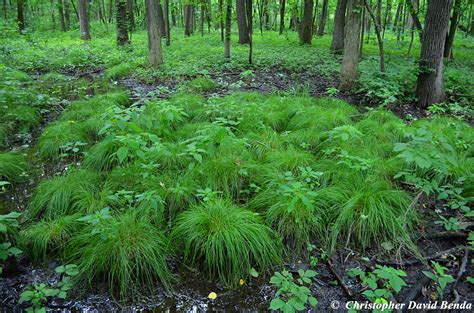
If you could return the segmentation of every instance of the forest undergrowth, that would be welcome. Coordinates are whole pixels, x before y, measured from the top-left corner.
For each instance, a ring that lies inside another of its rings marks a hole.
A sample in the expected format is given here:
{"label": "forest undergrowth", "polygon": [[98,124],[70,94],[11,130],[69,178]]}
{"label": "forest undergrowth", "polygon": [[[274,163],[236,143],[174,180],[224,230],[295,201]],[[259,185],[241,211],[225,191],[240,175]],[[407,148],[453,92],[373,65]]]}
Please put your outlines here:
{"label": "forest undergrowth", "polygon": [[[444,74],[448,101],[421,112],[402,109],[413,101],[416,62],[406,62],[405,43],[388,42],[387,49],[389,70],[383,75],[377,72],[376,41],[365,45],[358,87],[345,95],[335,88],[340,60],[327,53],[328,37],[316,38],[316,47],[298,46],[292,33],[280,38],[271,32],[255,36],[254,65],[245,64],[246,47],[235,46],[232,62],[220,61],[219,36],[182,38],[175,36],[178,45],[163,48],[167,61],[159,71],[145,68],[146,33],[134,33],[133,47],[117,48],[104,28],[92,43],[80,43],[75,34],[29,35],[2,44],[0,105],[5,113],[0,116],[0,209],[0,256],[3,275],[0,294],[9,307],[40,309],[44,305],[70,297],[75,308],[91,305],[90,293],[104,294],[124,303],[140,303],[145,307],[166,308],[172,299],[174,307],[206,304],[214,308],[280,309],[284,303],[327,309],[333,301],[355,300],[375,302],[394,298],[403,303],[422,279],[429,287],[420,298],[469,300],[471,278],[459,280],[460,268],[472,274],[472,264],[464,262],[474,242],[472,229],[473,169],[472,88],[467,84],[472,73],[472,38],[459,38],[455,60],[449,63]],[[151,304],[140,297],[158,293],[166,296]],[[31,275],[37,268],[44,277]],[[411,53],[417,55],[419,47],[415,44]],[[178,299],[189,293],[193,299]],[[234,298],[247,298],[238,304]]]}

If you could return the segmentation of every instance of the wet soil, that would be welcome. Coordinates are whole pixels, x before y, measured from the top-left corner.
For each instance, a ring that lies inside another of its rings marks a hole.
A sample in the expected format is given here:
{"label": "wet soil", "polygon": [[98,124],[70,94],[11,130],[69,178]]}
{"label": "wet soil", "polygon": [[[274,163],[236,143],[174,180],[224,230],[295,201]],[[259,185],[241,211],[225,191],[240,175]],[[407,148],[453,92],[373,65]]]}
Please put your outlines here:
{"label": "wet soil", "polygon": [[[232,291],[211,281],[196,270],[175,268],[175,272],[179,273],[180,280],[176,283],[172,292],[166,294],[161,286],[144,286],[135,299],[122,299],[117,295],[111,295],[105,284],[96,284],[92,287],[80,284],[71,291],[67,301],[53,301],[47,304],[52,310],[64,312],[100,312],[123,311],[127,312],[144,311],[150,312],[173,311],[266,311],[275,291],[268,283],[270,277],[264,276],[246,282]],[[332,268],[318,251],[312,254],[321,260],[315,269],[319,274],[310,288],[319,301],[317,312],[345,312],[344,306],[347,301],[365,301],[361,293],[363,289],[359,282],[346,276],[346,271],[355,266],[368,271],[382,263],[390,264],[408,260],[414,260],[414,256],[393,251],[367,251],[363,254],[348,247],[340,249],[330,257]],[[329,88],[336,86],[336,79],[308,73],[294,73],[279,69],[253,69],[253,76],[242,79],[240,72],[223,72],[209,75],[219,85],[215,89],[202,92],[205,97],[222,96],[238,91],[248,91],[299,95],[306,93],[312,96],[327,96]],[[43,265],[32,264],[24,255],[17,260],[8,259],[3,276],[0,280],[0,312],[19,312],[25,308],[17,304],[19,296],[26,286],[41,282],[53,284],[60,279],[54,268],[59,265],[58,260],[49,260]],[[11,149],[27,149],[32,157],[35,176],[27,183],[18,185],[2,198],[15,210],[24,211],[32,191],[39,181],[67,170],[67,160],[52,164],[40,160],[31,149],[45,126],[58,118],[64,106],[57,106],[44,117],[42,124],[28,136],[15,138],[11,142]],[[440,255],[434,259],[448,267],[450,275],[457,276],[465,252],[466,238],[455,237],[428,238],[442,231],[441,226],[433,224],[433,218],[427,215],[424,225],[432,225],[427,228],[420,226],[416,231],[418,239],[417,244],[423,256],[431,256],[440,251],[444,251],[454,247],[461,247],[444,255]],[[184,83],[195,77],[188,77],[180,80],[166,79],[148,83],[132,78],[119,79],[118,84],[125,87],[134,101],[150,98],[166,98],[183,88]],[[408,286],[394,299],[402,304],[409,296],[418,302],[429,302],[435,294],[433,284],[425,279],[421,271],[429,269],[428,262],[417,261],[410,265],[396,265],[406,271]],[[467,267],[456,287],[459,302],[474,300],[471,286],[465,282],[465,277],[474,275],[474,265],[469,261]],[[309,256],[288,259],[285,268],[295,273],[300,268],[309,268]],[[337,93],[335,96],[361,108],[369,104],[360,95]],[[421,214],[433,211],[438,204],[427,198],[420,198],[417,207]],[[101,69],[87,72],[64,73],[93,80],[102,77]],[[407,106],[393,111],[403,117],[409,114],[419,117],[427,115],[424,111],[416,111]],[[446,300],[452,301],[456,298],[451,284],[445,291]],[[333,272],[338,273],[351,295],[347,293]],[[209,292],[215,292],[218,297],[214,300],[208,299]]]}

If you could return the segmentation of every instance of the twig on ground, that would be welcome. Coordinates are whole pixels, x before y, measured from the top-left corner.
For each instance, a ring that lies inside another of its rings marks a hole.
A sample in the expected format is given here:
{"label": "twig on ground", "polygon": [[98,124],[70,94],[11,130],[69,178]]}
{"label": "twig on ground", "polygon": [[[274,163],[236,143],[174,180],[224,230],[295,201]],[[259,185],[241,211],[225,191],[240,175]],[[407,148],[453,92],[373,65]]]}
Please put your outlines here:
{"label": "twig on ground", "polygon": [[457,290],[457,286],[461,278],[466,270],[468,259],[469,252],[469,248],[465,246],[464,251],[464,256],[457,275],[452,291],[453,291],[453,295],[455,299],[453,302],[454,303],[458,303],[460,298],[459,294]]}
{"label": "twig on ground", "polygon": [[443,239],[454,238],[458,238],[462,239],[467,238],[468,234],[464,232],[460,231],[442,231],[444,232],[440,232],[432,234],[427,235],[420,238],[421,239]]}
{"label": "twig on ground", "polygon": [[340,276],[336,271],[330,259],[328,259],[326,263],[327,263],[329,269],[341,286],[346,294],[349,298],[353,298],[353,294],[352,293],[344,282],[342,278]]}

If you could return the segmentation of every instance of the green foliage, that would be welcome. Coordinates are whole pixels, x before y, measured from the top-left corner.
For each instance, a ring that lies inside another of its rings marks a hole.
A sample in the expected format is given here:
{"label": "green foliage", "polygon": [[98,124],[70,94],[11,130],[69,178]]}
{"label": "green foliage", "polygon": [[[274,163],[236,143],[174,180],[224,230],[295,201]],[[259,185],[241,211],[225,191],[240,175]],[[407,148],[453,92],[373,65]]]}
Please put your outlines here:
{"label": "green foliage", "polygon": [[310,289],[305,285],[309,285],[312,283],[312,279],[318,274],[311,270],[306,270],[300,269],[298,272],[299,278],[295,279],[291,273],[286,270],[280,272],[276,272],[269,282],[278,289],[275,294],[275,298],[271,301],[269,309],[272,310],[280,310],[283,312],[293,312],[306,310],[308,305],[312,308],[316,307],[318,303],[317,299],[312,295]]}
{"label": "green foliage", "polygon": [[[404,280],[407,275],[403,270],[399,270],[391,267],[376,265],[376,268],[371,272],[365,272],[357,268],[350,269],[347,274],[351,277],[357,277],[361,280],[362,284],[368,288],[362,293],[370,302],[378,304],[388,304],[392,297],[401,291],[403,287],[408,286]],[[374,312],[380,312],[383,310],[375,309]]]}
{"label": "green foliage", "polygon": [[117,65],[107,68],[107,69],[104,74],[105,78],[110,79],[117,79],[122,78],[129,75],[134,69],[135,68],[132,64],[123,62]]}
{"label": "green foliage", "polygon": [[[75,121],[71,121],[57,122],[47,127],[38,140],[38,150],[43,157],[48,158],[52,158],[57,157],[66,152],[68,145],[78,142],[87,143],[88,139],[86,135],[79,125]],[[81,152],[86,146],[80,146]]]}
{"label": "green foliage", "polygon": [[79,223],[76,221],[79,215],[68,215],[52,220],[43,220],[24,229],[20,233],[19,240],[19,244],[33,260],[45,262],[48,255],[60,254],[63,251],[64,247],[71,238],[78,230]]}
{"label": "green foliage", "polygon": [[28,166],[25,155],[11,152],[0,153],[0,181],[6,181],[10,183],[13,183],[25,181],[27,177]]}
{"label": "green foliage", "polygon": [[48,219],[55,219],[73,213],[82,212],[86,212],[92,208],[83,205],[81,201],[90,195],[99,193],[99,185],[101,178],[98,173],[85,170],[73,170],[66,175],[57,177],[41,182],[36,189],[33,197],[29,205],[28,214],[33,217],[44,217]]}
{"label": "green foliage", "polygon": [[40,283],[27,286],[26,290],[21,293],[19,303],[29,302],[32,305],[26,309],[26,312],[37,313],[42,312],[46,313],[48,309],[46,305],[51,298],[55,298],[66,299],[68,292],[73,286],[71,279],[74,276],[78,274],[76,265],[72,264],[67,264],[56,268],[55,271],[61,276],[61,280],[51,287],[44,283]]}
{"label": "green foliage", "polygon": [[413,223],[416,218],[414,210],[410,207],[411,201],[410,195],[404,191],[392,188],[390,184],[379,178],[375,177],[364,179],[356,176],[352,181],[348,181],[340,185],[341,190],[345,190],[347,194],[344,202],[340,203],[340,207],[335,207],[333,213],[333,224],[331,228],[331,244],[332,248],[336,247],[337,243],[348,238],[353,242],[357,243],[360,248],[364,249],[375,243],[381,243],[387,241],[393,241],[408,246],[409,250],[413,248],[413,244],[410,238],[410,231]]}
{"label": "green foliage", "polygon": [[201,265],[211,278],[216,278],[227,285],[232,286],[237,286],[240,279],[245,279],[249,274],[252,267],[265,270],[281,262],[279,255],[279,247],[272,235],[272,231],[261,223],[259,216],[255,213],[234,205],[228,200],[215,199],[193,207],[179,216],[176,221],[172,234],[173,242],[184,243],[184,262],[195,267]]}
{"label": "green foliage", "polygon": [[432,261],[433,271],[431,272],[427,271],[423,271],[423,274],[429,278],[435,283],[436,291],[440,300],[444,298],[444,290],[448,284],[454,282],[455,280],[452,276],[446,273],[447,269],[447,268],[434,261]]}
{"label": "green foliage", "polygon": [[190,92],[203,92],[210,91],[216,88],[217,84],[211,79],[207,77],[200,77],[194,79],[190,81],[185,84],[185,88]]}
{"label": "green foliage", "polygon": [[[18,223],[18,219],[21,215],[21,213],[15,212],[11,212],[5,215],[0,215],[0,261],[2,262],[7,260],[11,256],[19,256],[22,252],[21,250],[14,246],[8,241],[12,238],[8,235],[16,233],[19,225]],[[0,265],[0,274],[2,274],[3,267]]]}
{"label": "green foliage", "polygon": [[141,291],[146,286],[152,290],[156,278],[169,290],[172,277],[166,261],[166,257],[168,242],[162,231],[150,222],[147,217],[141,217],[131,210],[120,215],[112,217],[105,212],[81,220],[89,225],[83,228],[82,232],[71,240],[66,253],[67,258],[78,263],[79,277],[90,284],[98,280],[105,280],[109,285],[110,291],[118,291],[122,297]]}

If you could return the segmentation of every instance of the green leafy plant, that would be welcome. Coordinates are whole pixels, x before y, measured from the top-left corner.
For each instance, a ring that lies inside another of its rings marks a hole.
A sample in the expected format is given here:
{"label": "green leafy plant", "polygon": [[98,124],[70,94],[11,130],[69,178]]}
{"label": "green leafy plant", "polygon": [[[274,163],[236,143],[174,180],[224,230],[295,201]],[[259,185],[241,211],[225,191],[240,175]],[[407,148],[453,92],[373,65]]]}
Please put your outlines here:
{"label": "green leafy plant", "polygon": [[291,312],[302,311],[306,309],[308,305],[312,308],[316,307],[318,303],[317,299],[312,295],[310,290],[307,286],[311,284],[313,278],[318,274],[312,270],[306,270],[300,269],[298,272],[298,278],[294,278],[292,274],[286,270],[279,272],[275,272],[269,282],[277,288],[274,298],[271,302],[269,308],[271,310],[280,310],[283,312]]}
{"label": "green leafy plant", "polygon": [[433,267],[433,271],[423,271],[423,274],[432,280],[435,284],[436,291],[439,298],[442,299],[444,298],[444,290],[448,284],[454,282],[455,280],[452,275],[446,274],[447,268],[434,261],[431,262],[431,263]]}
{"label": "green leafy plant", "polygon": [[368,287],[368,290],[366,290],[362,293],[367,299],[373,303],[382,304],[387,304],[394,295],[400,292],[403,287],[407,285],[403,278],[408,275],[403,270],[395,269],[391,267],[376,265],[376,268],[371,272],[365,272],[358,268],[353,268],[348,271],[348,276],[353,277],[358,277],[361,281],[363,285]]}
{"label": "green leafy plant", "polygon": [[[19,226],[18,219],[21,215],[21,213],[15,212],[11,212],[5,215],[0,215],[0,261],[4,262],[11,256],[18,256],[23,252],[15,246],[13,246],[8,235],[16,232]],[[0,275],[3,270],[3,266],[0,266]]]}
{"label": "green leafy plant", "polygon": [[28,302],[32,305],[25,310],[28,312],[36,313],[41,312],[47,312],[48,309],[47,304],[50,299],[55,298],[66,299],[68,292],[73,286],[71,279],[74,276],[78,275],[77,266],[73,264],[69,264],[60,266],[55,269],[56,273],[60,274],[61,280],[53,286],[49,286],[44,283],[40,283],[29,286],[20,294],[19,304]]}

